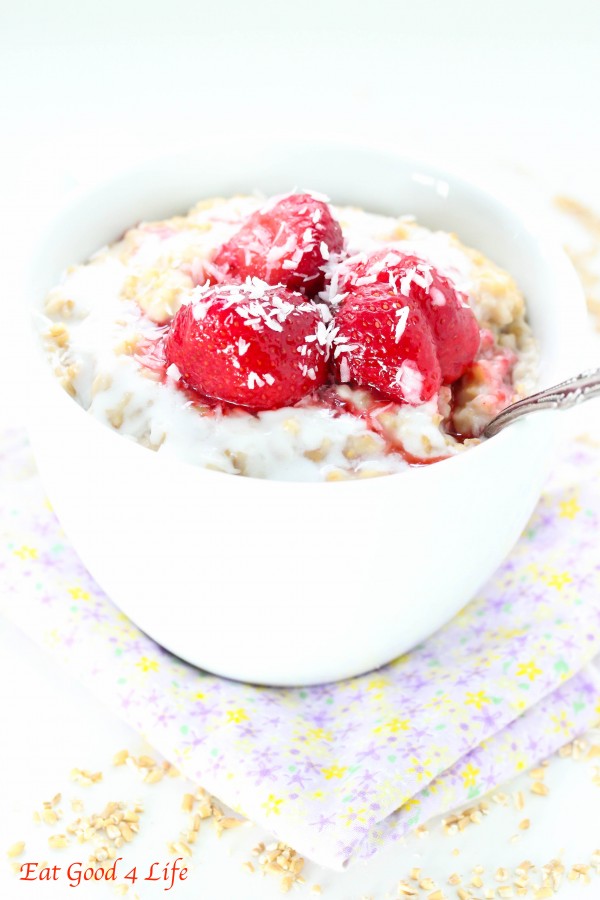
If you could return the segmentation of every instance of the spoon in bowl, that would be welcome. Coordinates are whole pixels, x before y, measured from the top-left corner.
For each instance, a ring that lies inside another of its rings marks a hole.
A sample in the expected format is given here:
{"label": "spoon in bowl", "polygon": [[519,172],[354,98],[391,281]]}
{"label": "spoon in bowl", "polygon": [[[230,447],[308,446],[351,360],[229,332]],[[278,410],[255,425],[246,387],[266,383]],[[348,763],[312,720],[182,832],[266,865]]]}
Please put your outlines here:
{"label": "spoon in bowl", "polygon": [[600,368],[583,372],[552,387],[548,388],[516,402],[505,408],[502,412],[489,422],[483,432],[483,436],[488,438],[497,434],[505,427],[521,417],[537,410],[552,409],[565,409],[573,407],[586,400],[600,395]]}

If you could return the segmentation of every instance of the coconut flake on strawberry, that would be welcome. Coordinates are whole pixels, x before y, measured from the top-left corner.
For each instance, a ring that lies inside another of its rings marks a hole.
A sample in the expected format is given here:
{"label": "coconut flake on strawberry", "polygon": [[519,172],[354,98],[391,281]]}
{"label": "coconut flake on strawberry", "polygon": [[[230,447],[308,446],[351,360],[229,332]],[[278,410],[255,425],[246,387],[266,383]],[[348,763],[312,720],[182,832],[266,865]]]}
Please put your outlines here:
{"label": "coconut flake on strawberry", "polygon": [[343,238],[339,223],[335,220],[327,203],[308,193],[295,193],[277,199],[251,215],[241,227],[217,252],[213,260],[213,267],[227,279],[242,279],[256,277],[270,284],[283,284],[289,289],[313,297],[324,289],[328,269],[343,249]]}
{"label": "coconut flake on strawberry", "polygon": [[390,292],[386,286],[375,283],[354,289],[342,301],[335,318],[336,334],[334,339],[333,368],[338,382],[373,388],[397,402],[418,405],[430,399],[438,392],[441,384],[441,374],[434,343],[426,317],[418,304],[412,298]]}
{"label": "coconut flake on strawberry", "polygon": [[418,304],[429,324],[444,384],[451,384],[463,375],[476,356],[480,340],[478,323],[465,295],[458,291],[449,278],[442,274],[433,266],[414,255],[408,255],[394,247],[386,247],[369,254],[363,253],[348,259],[338,267],[338,289],[341,293],[376,284],[387,285],[390,292],[410,299]]}
{"label": "coconut flake on strawberry", "polygon": [[204,395],[254,410],[272,409],[294,404],[325,382],[327,375],[328,343],[327,338],[329,313],[325,307],[280,285],[271,286],[256,277],[239,284],[205,285],[194,290],[188,303],[180,308],[171,325],[165,347],[167,362],[176,366],[185,384]]}

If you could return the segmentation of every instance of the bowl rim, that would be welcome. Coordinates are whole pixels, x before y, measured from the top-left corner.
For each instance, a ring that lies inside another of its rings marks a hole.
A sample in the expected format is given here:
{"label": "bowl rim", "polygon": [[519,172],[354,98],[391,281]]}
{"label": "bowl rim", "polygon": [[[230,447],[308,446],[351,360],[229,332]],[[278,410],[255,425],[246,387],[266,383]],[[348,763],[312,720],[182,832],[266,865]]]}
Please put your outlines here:
{"label": "bowl rim", "polygon": [[[540,219],[518,205],[508,204],[502,197],[459,174],[433,163],[404,155],[394,147],[362,141],[342,141],[325,138],[317,140],[303,138],[299,140],[265,140],[262,145],[283,155],[291,148],[297,153],[298,148],[344,152],[352,151],[400,165],[411,170],[411,180],[421,177],[450,184],[467,195],[476,196],[498,212],[518,220],[523,230],[537,245],[546,264],[569,290],[569,297],[575,313],[570,324],[585,340],[584,319],[585,303],[582,286],[565,251]],[[74,226],[72,220],[109,187],[126,186],[135,178],[149,176],[158,169],[163,171],[180,161],[207,154],[216,157],[227,144],[224,140],[211,140],[210,144],[204,144],[173,153],[162,153],[144,159],[141,163],[123,167],[108,176],[80,186],[73,190],[56,209],[35,240],[30,252],[26,289],[28,313],[29,353],[40,376],[51,372],[37,330],[33,324],[39,297],[33,286],[34,274],[55,228],[61,224]],[[482,461],[526,435],[551,439],[556,431],[555,411],[545,411],[521,420],[497,435],[465,451],[430,464],[410,466],[407,470],[372,479],[351,479],[334,482],[285,481],[248,476],[231,479],[244,491],[258,482],[267,490],[280,489],[282,482],[291,491],[321,490],[324,483],[338,491],[381,489],[391,479],[424,478],[426,473],[441,470],[450,473],[450,465],[457,474],[474,454]],[[154,456],[161,467],[167,459],[132,439],[126,438],[92,416],[63,389],[55,377],[43,379],[57,402],[64,405],[65,413],[80,417],[82,426],[101,430],[105,437],[112,432],[112,439],[119,441],[123,452],[126,445],[136,453]],[[167,463],[196,473],[195,478],[221,478],[228,475],[187,461],[170,453]],[[563,364],[573,358],[574,373],[580,361],[580,353],[570,352],[572,341],[564,341],[560,355]]]}

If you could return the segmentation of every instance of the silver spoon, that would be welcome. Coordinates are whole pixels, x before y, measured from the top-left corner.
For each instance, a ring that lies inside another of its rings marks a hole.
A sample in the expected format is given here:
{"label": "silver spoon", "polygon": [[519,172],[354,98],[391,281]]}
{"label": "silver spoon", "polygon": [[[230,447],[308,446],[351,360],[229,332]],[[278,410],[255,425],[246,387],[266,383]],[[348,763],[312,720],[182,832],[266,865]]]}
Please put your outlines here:
{"label": "silver spoon", "polygon": [[489,438],[500,432],[503,428],[519,418],[537,410],[552,409],[565,409],[570,408],[586,400],[600,395],[600,368],[581,373],[558,384],[511,404],[492,420],[483,431],[483,436]]}

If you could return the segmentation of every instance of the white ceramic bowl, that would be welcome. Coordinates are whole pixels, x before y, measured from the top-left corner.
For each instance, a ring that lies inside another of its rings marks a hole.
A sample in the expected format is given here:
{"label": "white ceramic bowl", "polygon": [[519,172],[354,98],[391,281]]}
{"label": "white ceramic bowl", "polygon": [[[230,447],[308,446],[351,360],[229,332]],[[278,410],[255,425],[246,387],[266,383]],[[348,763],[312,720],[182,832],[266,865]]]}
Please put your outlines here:
{"label": "white ceramic bowl", "polygon": [[[470,451],[437,464],[380,479],[333,483],[288,483],[229,476],[164,458],[122,437],[88,415],[58,386],[38,348],[34,354],[30,432],[43,480],[61,522],[89,571],[112,599],[138,626],[175,654],[212,672],[252,682],[283,685],[317,683],[351,676],[386,663],[435,631],[469,600],[506,556],[530,516],[548,472],[556,420],[552,413],[538,413]],[[203,148],[181,157],[164,159],[124,175],[77,198],[54,222],[32,261],[31,302],[37,307],[68,264],[82,260],[139,220],[163,217],[182,211],[203,197],[259,190],[267,194],[308,187],[328,194],[333,201],[394,214],[413,213],[426,226],[454,231],[512,273],[526,295],[530,319],[542,353],[541,384],[549,384],[578,370],[577,351],[583,340],[583,300],[578,282],[563,252],[534,233],[520,216],[470,184],[387,152],[327,144],[258,145],[250,139],[241,146]]]}

